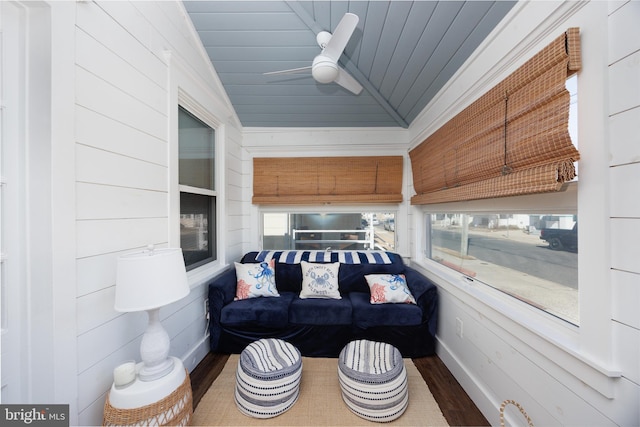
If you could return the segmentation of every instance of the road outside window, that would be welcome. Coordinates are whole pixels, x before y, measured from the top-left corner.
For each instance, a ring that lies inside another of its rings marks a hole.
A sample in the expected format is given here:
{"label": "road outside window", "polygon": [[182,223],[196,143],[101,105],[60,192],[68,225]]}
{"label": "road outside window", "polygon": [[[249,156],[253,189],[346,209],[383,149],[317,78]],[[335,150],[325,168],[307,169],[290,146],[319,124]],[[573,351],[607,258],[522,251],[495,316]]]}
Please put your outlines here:
{"label": "road outside window", "polygon": [[429,258],[462,273],[476,281],[483,283],[555,316],[574,324],[579,325],[577,215],[539,214],[489,214],[441,213],[428,215],[430,228]]}

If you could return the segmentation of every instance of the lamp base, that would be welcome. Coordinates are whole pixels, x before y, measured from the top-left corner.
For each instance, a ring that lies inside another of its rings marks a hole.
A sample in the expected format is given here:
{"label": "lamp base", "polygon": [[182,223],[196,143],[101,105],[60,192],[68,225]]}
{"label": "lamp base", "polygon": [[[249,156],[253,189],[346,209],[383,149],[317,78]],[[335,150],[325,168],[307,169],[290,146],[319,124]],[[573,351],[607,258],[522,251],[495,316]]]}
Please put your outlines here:
{"label": "lamp base", "polygon": [[143,363],[137,375],[141,381],[153,381],[161,378],[168,374],[174,368],[174,363],[172,359],[168,357],[170,345],[170,339],[159,318],[159,308],[147,310],[149,323],[142,338],[140,349],[141,358]]}
{"label": "lamp base", "polygon": [[142,381],[153,381],[161,378],[167,375],[173,370],[174,366],[174,361],[172,358],[168,358],[162,362],[153,366],[148,366],[144,364],[143,365],[138,373],[138,378]]}

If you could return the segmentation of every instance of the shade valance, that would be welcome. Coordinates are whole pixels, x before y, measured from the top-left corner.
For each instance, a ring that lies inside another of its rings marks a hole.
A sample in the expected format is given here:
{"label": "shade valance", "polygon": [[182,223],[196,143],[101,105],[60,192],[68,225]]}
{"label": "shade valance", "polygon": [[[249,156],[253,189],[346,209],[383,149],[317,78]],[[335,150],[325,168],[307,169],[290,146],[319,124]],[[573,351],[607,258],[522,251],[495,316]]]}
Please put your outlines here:
{"label": "shade valance", "polygon": [[559,190],[564,182],[572,180],[575,176],[574,161],[579,160],[579,153],[572,143],[568,130],[570,96],[565,86],[566,78],[580,68],[579,28],[571,28],[500,83],[453,118],[410,152],[415,194],[411,199],[412,205],[519,195]]}
{"label": "shade valance", "polygon": [[340,203],[400,203],[403,199],[402,194],[403,156],[367,156],[365,157],[299,157],[277,158],[254,158],[253,167],[253,204],[317,204]]}

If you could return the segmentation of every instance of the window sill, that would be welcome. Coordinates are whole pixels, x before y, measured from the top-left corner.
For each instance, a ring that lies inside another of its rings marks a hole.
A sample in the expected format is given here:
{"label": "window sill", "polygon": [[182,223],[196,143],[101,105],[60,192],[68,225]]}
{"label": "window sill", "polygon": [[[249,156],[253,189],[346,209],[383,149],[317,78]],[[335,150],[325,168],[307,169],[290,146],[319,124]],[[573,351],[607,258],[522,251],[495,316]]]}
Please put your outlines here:
{"label": "window sill", "polygon": [[556,366],[583,382],[607,398],[614,398],[616,379],[621,377],[621,372],[591,358],[579,350],[581,341],[580,329],[576,326],[552,316],[486,285],[475,281],[471,281],[463,275],[430,260],[418,261],[414,260],[411,265],[417,268],[442,289],[478,311],[495,326],[504,330],[503,339],[525,355],[534,351],[536,356],[531,359],[539,359],[540,366]]}
{"label": "window sill", "polygon": [[201,286],[217,274],[224,270],[227,266],[226,264],[222,264],[221,260],[216,260],[201,266],[192,270],[187,273],[188,282],[191,289]]}

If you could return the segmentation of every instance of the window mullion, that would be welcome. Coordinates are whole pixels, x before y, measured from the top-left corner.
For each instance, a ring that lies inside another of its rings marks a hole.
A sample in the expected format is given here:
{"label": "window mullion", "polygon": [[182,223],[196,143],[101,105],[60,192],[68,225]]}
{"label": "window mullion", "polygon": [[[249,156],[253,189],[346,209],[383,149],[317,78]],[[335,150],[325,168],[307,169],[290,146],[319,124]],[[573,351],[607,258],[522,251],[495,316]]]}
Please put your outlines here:
{"label": "window mullion", "polygon": [[179,191],[189,193],[201,195],[214,197],[217,196],[216,191],[202,188],[185,185],[179,185]]}

